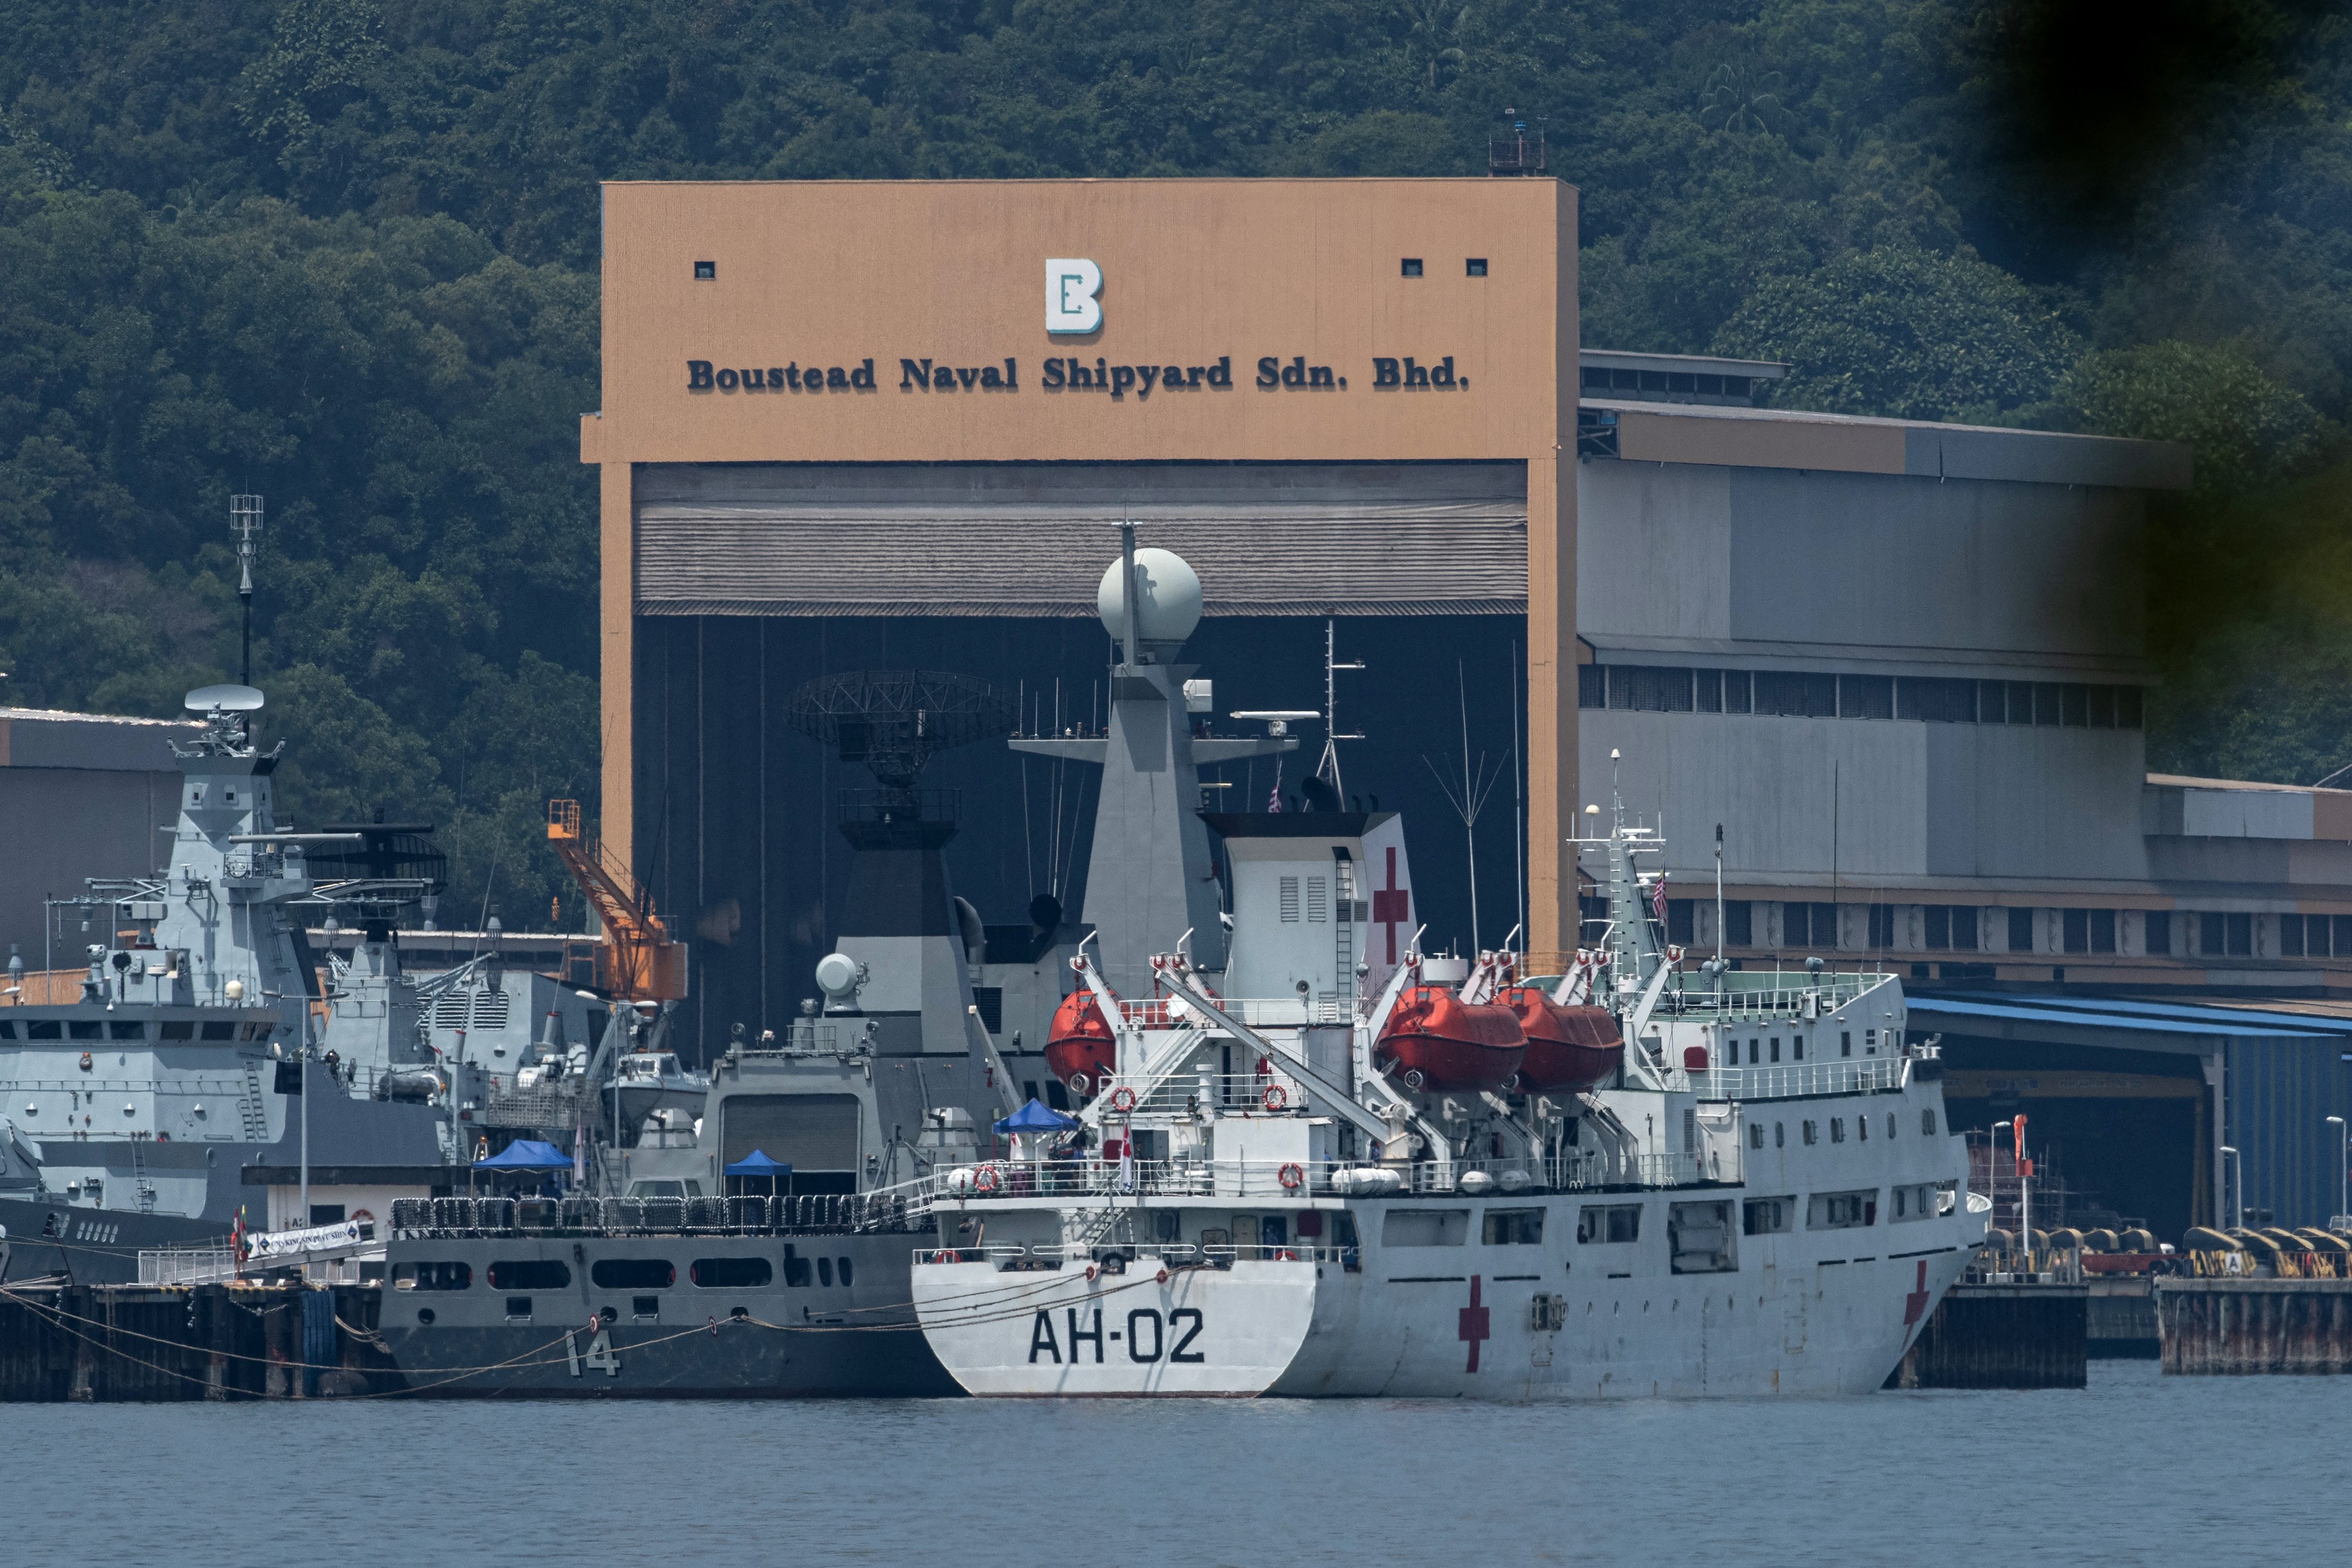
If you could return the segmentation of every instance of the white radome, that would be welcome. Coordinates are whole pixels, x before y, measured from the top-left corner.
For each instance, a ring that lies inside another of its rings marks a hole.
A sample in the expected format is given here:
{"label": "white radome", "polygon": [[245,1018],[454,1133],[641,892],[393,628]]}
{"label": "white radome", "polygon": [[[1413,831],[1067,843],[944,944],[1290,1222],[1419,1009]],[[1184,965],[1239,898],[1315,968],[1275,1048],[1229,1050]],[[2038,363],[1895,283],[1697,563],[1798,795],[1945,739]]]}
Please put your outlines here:
{"label": "white radome", "polygon": [[[1202,589],[1197,574],[1182,558],[1164,549],[1147,548],[1135,551],[1137,574],[1142,585],[1139,595],[1138,636],[1143,643],[1182,643],[1197,626],[1202,612]],[[1124,600],[1119,589],[1121,561],[1114,560],[1105,570],[1097,592],[1097,608],[1103,625],[1114,639],[1124,635]]]}

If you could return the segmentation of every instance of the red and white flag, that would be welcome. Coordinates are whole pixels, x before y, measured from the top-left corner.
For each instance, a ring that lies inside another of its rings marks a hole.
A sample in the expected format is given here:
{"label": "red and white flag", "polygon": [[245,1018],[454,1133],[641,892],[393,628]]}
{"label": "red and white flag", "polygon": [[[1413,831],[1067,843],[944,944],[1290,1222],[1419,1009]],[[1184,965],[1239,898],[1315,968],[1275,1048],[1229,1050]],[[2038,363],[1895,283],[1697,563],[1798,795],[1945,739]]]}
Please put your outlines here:
{"label": "red and white flag", "polygon": [[1666,873],[1661,871],[1654,883],[1651,901],[1654,915],[1663,925],[1667,918]]}

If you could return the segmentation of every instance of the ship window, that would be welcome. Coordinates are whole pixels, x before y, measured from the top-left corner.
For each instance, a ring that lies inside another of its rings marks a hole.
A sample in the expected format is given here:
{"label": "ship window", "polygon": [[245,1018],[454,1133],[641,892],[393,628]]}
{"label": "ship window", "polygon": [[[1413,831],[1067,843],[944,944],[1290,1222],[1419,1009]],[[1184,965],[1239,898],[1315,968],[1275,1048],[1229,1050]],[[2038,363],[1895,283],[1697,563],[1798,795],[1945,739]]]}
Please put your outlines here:
{"label": "ship window", "polygon": [[853,1283],[853,1263],[851,1259],[844,1257],[838,1260],[838,1275],[840,1284],[845,1288]]}
{"label": "ship window", "polygon": [[[1383,1218],[1382,1244],[1387,1247],[1463,1246],[1466,1242],[1469,1210],[1465,1209],[1391,1209]],[[1236,1228],[1241,1228],[1243,1218],[1237,1216]]]}
{"label": "ship window", "polygon": [[1482,1240],[1486,1245],[1538,1245],[1541,1242],[1545,1210],[1539,1208],[1518,1208],[1515,1209],[1489,1209],[1484,1212],[1482,1222]]}
{"label": "ship window", "polygon": [[1778,1063],[1781,1058],[1781,1040],[1778,1037],[1771,1037],[1769,1043],[1769,1061],[1774,1063]]}
{"label": "ship window", "polygon": [[471,1266],[462,1261],[417,1261],[396,1264],[393,1271],[394,1289],[426,1291],[467,1290],[471,1281]]}
{"label": "ship window", "polygon": [[13,1021],[0,1021],[0,1040],[16,1040],[16,1027]]}
{"label": "ship window", "polygon": [[1763,1128],[1761,1124],[1751,1124],[1748,1128],[1750,1148],[1760,1150],[1763,1146]]}
{"label": "ship window", "polygon": [[159,1038],[167,1040],[187,1040],[194,1038],[194,1025],[193,1020],[165,1020],[159,1025]]}
{"label": "ship window", "polygon": [[145,1040],[145,1026],[142,1021],[110,1021],[109,1032],[110,1040],[137,1041]]}
{"label": "ship window", "polygon": [[740,1289],[764,1287],[772,1281],[772,1270],[768,1260],[757,1256],[696,1260],[690,1266],[690,1279],[697,1287],[708,1289]]}
{"label": "ship window", "polygon": [[68,1020],[68,1038],[79,1040],[93,1040],[100,1039],[103,1031],[101,1020]]}
{"label": "ship window", "polygon": [[1875,1188],[1853,1192],[1815,1195],[1810,1200],[1808,1226],[1811,1229],[1841,1228],[1870,1226],[1874,1223],[1876,1202]]}
{"label": "ship window", "polygon": [[506,1316],[509,1321],[528,1321],[531,1318],[533,1310],[532,1298],[526,1296],[510,1296],[506,1299]]}
{"label": "ship window", "polygon": [[1894,1217],[1898,1219],[1906,1218],[1907,1189],[1899,1186],[1894,1189]]}
{"label": "ship window", "polygon": [[1785,1131],[1784,1124],[1776,1123],[1774,1126],[1774,1146],[1777,1148],[1785,1146]]}
{"label": "ship window", "polygon": [[1851,1031],[1841,1031],[1841,1056],[1850,1058],[1852,1054],[1853,1037]]}
{"label": "ship window", "polygon": [[568,1288],[572,1281],[571,1270],[565,1263],[552,1260],[494,1260],[488,1270],[488,1285],[495,1290],[549,1291]]}
{"label": "ship window", "polygon": [[1748,1061],[1751,1065],[1759,1063],[1760,1040],[1752,1037],[1748,1042]]}
{"label": "ship window", "polygon": [[1804,1061],[1805,1050],[1805,1042],[1803,1035],[1792,1036],[1792,1059],[1796,1061]]}
{"label": "ship window", "polygon": [[830,1287],[834,1282],[832,1259],[821,1256],[815,1260],[820,1286]]}
{"label": "ship window", "polygon": [[1936,1114],[1932,1107],[1922,1111],[1921,1118],[1923,1134],[1931,1136],[1936,1133]]}
{"label": "ship window", "polygon": [[675,1282],[675,1265],[663,1258],[643,1259],[604,1259],[592,1264],[591,1273],[593,1285],[603,1290],[659,1289],[672,1287]]}
{"label": "ship window", "polygon": [[1818,1124],[1811,1120],[1804,1120],[1801,1124],[1802,1141],[1807,1145],[1812,1145],[1817,1142],[1818,1133]]}
{"label": "ship window", "polygon": [[786,1285],[793,1288],[805,1288],[810,1285],[813,1271],[810,1260],[796,1256],[793,1249],[787,1246],[783,1264]]}
{"label": "ship window", "polygon": [[207,1041],[230,1041],[236,1039],[236,1023],[229,1021],[205,1021],[201,1029],[201,1040]]}
{"label": "ship window", "polygon": [[1895,1113],[1888,1113],[1886,1116],[1886,1135],[1890,1140],[1897,1136],[1897,1126]]}
{"label": "ship window", "polygon": [[1869,1119],[1867,1115],[1863,1115],[1856,1118],[1856,1125],[1860,1141],[1867,1141],[1868,1134]]}
{"label": "ship window", "polygon": [[1622,1244],[1637,1241],[1642,1210],[1640,1205],[1617,1205],[1613,1206],[1585,1206],[1580,1209],[1577,1237],[1579,1243]]}
{"label": "ship window", "polygon": [[1768,1234],[1786,1232],[1791,1228],[1795,1201],[1792,1197],[1749,1199],[1743,1203],[1743,1233],[1748,1235]]}
{"label": "ship window", "polygon": [[1833,1145],[1844,1142],[1845,1133],[1844,1121],[1843,1117],[1831,1118],[1831,1140]]}
{"label": "ship window", "polygon": [[1294,875],[1278,878],[1279,918],[1286,923],[1297,923],[1299,919],[1299,879]]}
{"label": "ship window", "polygon": [[26,1038],[30,1040],[59,1040],[63,1038],[61,1022],[55,1020],[36,1020],[28,1023]]}

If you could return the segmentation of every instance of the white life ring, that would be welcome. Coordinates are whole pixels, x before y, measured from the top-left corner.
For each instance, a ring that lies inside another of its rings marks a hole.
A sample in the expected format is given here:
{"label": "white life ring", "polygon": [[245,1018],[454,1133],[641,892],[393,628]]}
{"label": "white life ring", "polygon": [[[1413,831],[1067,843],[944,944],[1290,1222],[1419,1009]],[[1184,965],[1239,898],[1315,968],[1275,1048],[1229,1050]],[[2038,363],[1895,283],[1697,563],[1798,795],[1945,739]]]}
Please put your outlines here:
{"label": "white life ring", "polygon": [[1263,1090],[1261,1097],[1263,1106],[1268,1112],[1278,1112],[1286,1107],[1287,1101],[1286,1090],[1280,1083],[1270,1083]]}
{"label": "white life ring", "polygon": [[993,1192],[998,1189],[1001,1180],[997,1167],[992,1163],[977,1167],[973,1178],[973,1187],[980,1192]]}
{"label": "white life ring", "polygon": [[1286,1162],[1279,1167],[1277,1175],[1279,1183],[1285,1190],[1296,1191],[1303,1185],[1305,1174],[1301,1166],[1295,1162]]}
{"label": "white life ring", "polygon": [[1131,1087],[1122,1084],[1112,1092],[1109,1098],[1109,1103],[1112,1110],[1123,1113],[1133,1111],[1138,1103],[1137,1094]]}

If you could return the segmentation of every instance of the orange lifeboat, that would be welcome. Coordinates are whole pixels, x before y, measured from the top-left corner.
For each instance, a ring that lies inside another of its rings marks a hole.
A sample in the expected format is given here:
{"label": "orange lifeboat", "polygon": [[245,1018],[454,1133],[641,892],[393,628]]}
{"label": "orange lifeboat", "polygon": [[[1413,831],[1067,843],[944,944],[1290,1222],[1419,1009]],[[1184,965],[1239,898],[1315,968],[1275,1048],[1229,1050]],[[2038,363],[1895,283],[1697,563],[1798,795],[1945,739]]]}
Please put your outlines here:
{"label": "orange lifeboat", "polygon": [[1497,1004],[1465,1004],[1451,988],[1426,984],[1411,987],[1401,994],[1377,1045],[1375,1065],[1398,1076],[1407,1091],[1485,1091],[1507,1086],[1519,1070],[1528,1044],[1517,1016],[1509,1008]]}
{"label": "orange lifeboat", "polygon": [[1622,1065],[1622,1037],[1614,1016],[1605,1007],[1560,1005],[1540,988],[1517,985],[1503,990],[1497,1001],[1517,1016],[1526,1041],[1526,1054],[1519,1070],[1521,1087],[1577,1092],[1594,1088]]}
{"label": "orange lifeboat", "polygon": [[1052,1019],[1045,1054],[1050,1072],[1082,1097],[1088,1096],[1114,1071],[1116,1064],[1116,1039],[1090,988],[1083,983],[1058,1006]]}

